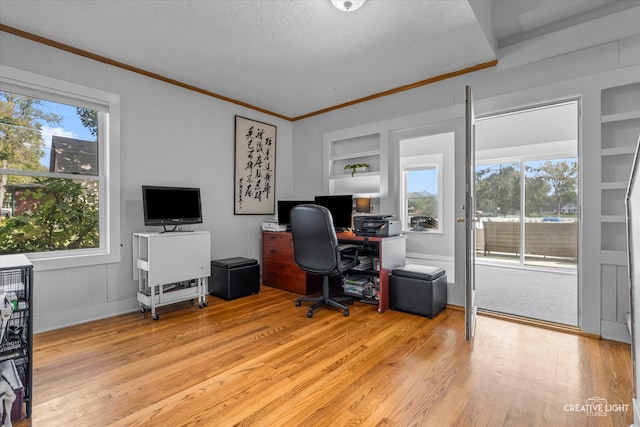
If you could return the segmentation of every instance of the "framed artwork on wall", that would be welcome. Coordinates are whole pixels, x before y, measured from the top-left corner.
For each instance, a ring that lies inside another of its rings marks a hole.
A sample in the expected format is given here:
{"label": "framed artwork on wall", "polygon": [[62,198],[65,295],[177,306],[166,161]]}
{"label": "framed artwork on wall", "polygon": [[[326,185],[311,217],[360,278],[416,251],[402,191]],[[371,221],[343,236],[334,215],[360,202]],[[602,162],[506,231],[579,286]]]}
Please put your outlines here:
{"label": "framed artwork on wall", "polygon": [[234,191],[234,214],[239,215],[243,214],[262,215],[275,214],[275,180],[276,126],[256,121],[239,116],[235,116],[235,168]]}

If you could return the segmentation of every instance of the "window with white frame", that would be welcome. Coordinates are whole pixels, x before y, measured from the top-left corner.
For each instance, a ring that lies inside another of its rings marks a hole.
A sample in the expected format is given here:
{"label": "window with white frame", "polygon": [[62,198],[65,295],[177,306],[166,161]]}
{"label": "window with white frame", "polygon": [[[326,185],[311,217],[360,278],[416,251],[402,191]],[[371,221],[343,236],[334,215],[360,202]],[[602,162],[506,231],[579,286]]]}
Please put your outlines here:
{"label": "window with white frame", "polygon": [[439,169],[438,164],[409,165],[403,168],[403,182],[402,219],[405,230],[416,231],[434,231],[440,229],[439,220],[441,209],[439,175]]}
{"label": "window with white frame", "polygon": [[119,226],[119,203],[115,202],[119,196],[119,190],[110,184],[118,184],[114,168],[109,171],[109,159],[117,150],[118,135],[112,125],[119,122],[119,97],[100,91],[2,66],[0,77],[0,201],[2,205],[2,216],[0,220],[0,254],[26,253],[39,258],[50,258],[89,255],[119,255],[119,242],[113,230],[114,225]]}

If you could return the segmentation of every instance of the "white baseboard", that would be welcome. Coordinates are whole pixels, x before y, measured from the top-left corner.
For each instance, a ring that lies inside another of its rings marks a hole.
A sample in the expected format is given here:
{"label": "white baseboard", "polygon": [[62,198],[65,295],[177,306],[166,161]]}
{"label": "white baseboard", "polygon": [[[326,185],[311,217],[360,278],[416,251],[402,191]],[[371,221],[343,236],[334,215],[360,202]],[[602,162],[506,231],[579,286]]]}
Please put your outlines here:
{"label": "white baseboard", "polygon": [[437,255],[431,254],[417,253],[413,253],[410,252],[406,253],[406,258],[410,258],[427,260],[431,260],[449,262],[453,263],[455,261],[455,257]]}
{"label": "white baseboard", "polygon": [[92,321],[106,318],[114,316],[139,310],[139,306],[136,297],[128,299],[103,304],[84,307],[79,307],[73,310],[67,310],[34,317],[33,322],[33,330],[34,334]]}
{"label": "white baseboard", "polygon": [[631,337],[627,328],[627,324],[603,320],[601,320],[601,331],[600,336],[605,339],[631,344]]}

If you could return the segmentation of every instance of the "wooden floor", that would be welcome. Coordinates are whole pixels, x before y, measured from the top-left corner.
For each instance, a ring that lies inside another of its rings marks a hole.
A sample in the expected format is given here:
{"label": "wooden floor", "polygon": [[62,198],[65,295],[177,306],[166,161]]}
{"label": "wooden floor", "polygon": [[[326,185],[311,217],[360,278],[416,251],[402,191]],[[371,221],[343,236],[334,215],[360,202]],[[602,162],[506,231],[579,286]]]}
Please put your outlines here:
{"label": "wooden floor", "polygon": [[[148,314],[134,313],[35,335],[33,426],[500,426],[628,426],[633,420],[631,404],[632,394],[630,349],[628,345],[542,329],[482,316],[478,318],[475,343],[464,342],[464,313],[448,309],[432,319],[394,311],[379,314],[374,306],[355,302],[348,318],[336,309],[321,309],[309,320],[306,307],[294,307],[296,295],[264,286],[260,294],[228,302],[210,296],[208,307],[186,306],[165,308],[156,322]],[[606,399],[607,409],[603,414],[588,414],[583,407],[595,398]],[[13,425],[26,426],[25,421]]]}

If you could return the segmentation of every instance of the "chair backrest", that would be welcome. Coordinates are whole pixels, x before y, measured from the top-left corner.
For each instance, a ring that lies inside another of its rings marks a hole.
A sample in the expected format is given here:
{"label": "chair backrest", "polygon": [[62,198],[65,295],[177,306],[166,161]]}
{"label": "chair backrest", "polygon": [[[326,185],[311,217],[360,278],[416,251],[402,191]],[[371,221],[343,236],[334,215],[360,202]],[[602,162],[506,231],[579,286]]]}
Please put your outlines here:
{"label": "chair backrest", "polygon": [[338,257],[337,253],[338,241],[330,211],[321,205],[301,204],[291,209],[290,213],[291,227],[294,245],[294,257],[298,266],[308,272],[319,274],[334,274],[339,272]]}

